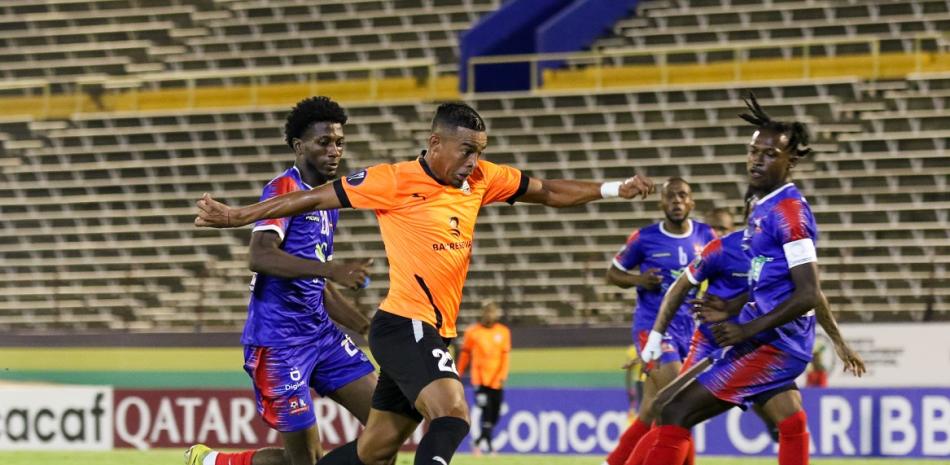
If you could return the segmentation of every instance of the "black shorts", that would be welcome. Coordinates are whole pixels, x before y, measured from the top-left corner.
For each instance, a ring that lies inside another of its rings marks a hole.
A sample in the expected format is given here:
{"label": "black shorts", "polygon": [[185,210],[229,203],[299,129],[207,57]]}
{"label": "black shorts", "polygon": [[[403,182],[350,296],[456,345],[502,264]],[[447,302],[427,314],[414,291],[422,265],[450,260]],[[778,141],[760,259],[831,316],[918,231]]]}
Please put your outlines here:
{"label": "black shorts", "polygon": [[481,424],[491,423],[492,425],[497,424],[503,399],[503,391],[500,389],[495,389],[483,386],[479,386],[476,391],[475,396],[475,403],[481,410]]}
{"label": "black shorts", "polygon": [[379,310],[371,322],[369,341],[370,349],[380,368],[378,383],[373,395],[372,407],[378,410],[403,414],[420,422],[423,417],[413,406],[422,389],[435,380],[443,378],[459,379],[454,360],[448,350],[448,345],[452,340],[442,338],[435,327],[423,322],[403,317]]}

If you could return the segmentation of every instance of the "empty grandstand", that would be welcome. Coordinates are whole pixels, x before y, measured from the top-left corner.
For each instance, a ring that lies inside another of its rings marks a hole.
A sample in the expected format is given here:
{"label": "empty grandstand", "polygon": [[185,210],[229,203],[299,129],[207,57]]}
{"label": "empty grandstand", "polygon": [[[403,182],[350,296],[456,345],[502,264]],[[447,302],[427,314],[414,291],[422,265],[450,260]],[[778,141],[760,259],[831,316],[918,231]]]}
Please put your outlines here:
{"label": "empty grandstand", "polygon": [[[473,104],[489,123],[489,160],[519,166],[529,175],[599,180],[630,176],[635,169],[659,179],[677,173],[692,182],[700,210],[721,206],[739,208],[744,190],[747,128],[735,115],[749,89],[777,114],[811,122],[819,154],[795,179],[804,186],[821,227],[822,284],[840,318],[863,321],[950,318],[947,270],[950,260],[950,54],[950,13],[947,1],[822,0],[753,2],[722,0],[641,1],[635,14],[620,21],[584,52],[538,74],[528,90],[502,93],[459,93],[460,34],[504,3],[497,0],[327,1],[202,0],[197,2],[145,0],[49,0],[29,2],[0,1],[0,107],[5,111],[0,124],[0,262],[0,331],[97,330],[144,331],[237,331],[243,324],[248,296],[247,231],[210,231],[193,229],[193,201],[206,191],[233,205],[255,202],[261,185],[292,163],[279,131],[289,106],[304,95],[326,93],[344,102],[349,113],[347,168],[411,159],[424,147],[430,115],[438,99],[461,98]],[[630,231],[655,219],[653,204],[612,201],[559,211],[526,205],[486,209],[477,228],[476,249],[463,301],[463,320],[486,297],[502,302],[514,324],[617,325],[629,320],[630,297],[602,281],[609,259]],[[364,306],[376,305],[387,286],[387,268],[374,217],[369,212],[347,211],[341,217],[337,257],[375,257],[374,284],[358,296]],[[801,64],[790,76],[759,71],[778,63]]]}

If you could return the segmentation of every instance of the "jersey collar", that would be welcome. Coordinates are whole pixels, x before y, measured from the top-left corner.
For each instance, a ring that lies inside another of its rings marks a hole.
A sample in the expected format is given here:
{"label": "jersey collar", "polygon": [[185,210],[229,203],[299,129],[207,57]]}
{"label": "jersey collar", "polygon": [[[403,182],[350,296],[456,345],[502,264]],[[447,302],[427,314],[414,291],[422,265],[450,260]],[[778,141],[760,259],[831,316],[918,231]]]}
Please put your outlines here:
{"label": "jersey collar", "polygon": [[663,225],[662,220],[659,224],[659,228],[661,233],[669,237],[678,239],[687,238],[692,234],[693,230],[693,223],[691,219],[687,219],[688,224],[688,228],[685,233],[679,234],[674,234],[666,231]]}
{"label": "jersey collar", "polygon": [[763,203],[777,195],[784,190],[795,185],[790,182],[774,190],[760,199],[756,199],[755,206]]}
{"label": "jersey collar", "polygon": [[302,174],[295,164],[292,168],[296,173],[298,179],[301,184],[303,184],[307,190],[309,190],[314,189],[304,181],[302,177]]}
{"label": "jersey collar", "polygon": [[422,150],[417,160],[418,160],[422,168],[426,174],[440,185],[448,186],[449,184],[444,182],[437,178],[428,165],[424,158],[425,154],[426,154],[427,150]]}

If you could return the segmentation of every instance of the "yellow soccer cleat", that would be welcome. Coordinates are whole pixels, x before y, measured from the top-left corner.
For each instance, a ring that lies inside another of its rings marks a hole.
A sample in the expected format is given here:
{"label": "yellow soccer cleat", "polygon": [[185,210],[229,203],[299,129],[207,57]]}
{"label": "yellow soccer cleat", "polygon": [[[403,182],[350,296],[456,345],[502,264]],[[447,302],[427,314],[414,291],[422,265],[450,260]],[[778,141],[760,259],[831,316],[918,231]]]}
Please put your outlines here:
{"label": "yellow soccer cleat", "polygon": [[184,455],[184,461],[185,465],[202,465],[204,458],[213,450],[204,444],[196,444],[187,449]]}

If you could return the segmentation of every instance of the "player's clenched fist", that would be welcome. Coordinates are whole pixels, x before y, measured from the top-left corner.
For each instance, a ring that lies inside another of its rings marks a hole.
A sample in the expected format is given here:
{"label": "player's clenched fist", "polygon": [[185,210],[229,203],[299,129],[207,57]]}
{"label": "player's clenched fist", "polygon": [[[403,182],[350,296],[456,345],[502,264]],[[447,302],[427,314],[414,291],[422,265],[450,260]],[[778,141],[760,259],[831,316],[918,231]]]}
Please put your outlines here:
{"label": "player's clenched fist", "polygon": [[210,194],[206,193],[197,201],[198,215],[195,220],[195,225],[199,227],[206,227],[223,228],[230,227],[230,214],[231,208],[224,204],[213,199]]}
{"label": "player's clenched fist", "polygon": [[721,347],[725,347],[737,344],[749,338],[751,336],[746,333],[745,327],[741,325],[727,321],[715,325],[711,328],[717,343]]}
{"label": "player's clenched fist", "polygon": [[619,192],[619,196],[626,199],[631,199],[639,196],[644,199],[651,194],[655,192],[655,185],[652,179],[638,174],[633,177],[627,179],[620,185]]}

